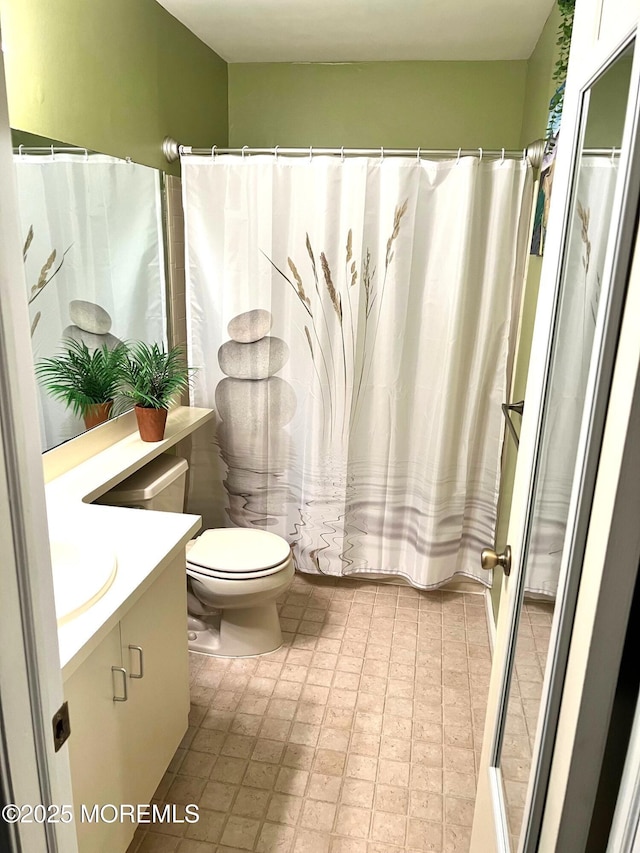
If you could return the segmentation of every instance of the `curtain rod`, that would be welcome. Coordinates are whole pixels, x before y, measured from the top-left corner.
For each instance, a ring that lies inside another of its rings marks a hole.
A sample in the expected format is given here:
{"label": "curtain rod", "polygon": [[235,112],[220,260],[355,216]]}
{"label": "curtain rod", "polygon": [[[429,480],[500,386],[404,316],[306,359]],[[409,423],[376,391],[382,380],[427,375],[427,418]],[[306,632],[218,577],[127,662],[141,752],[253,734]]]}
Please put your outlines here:
{"label": "curtain rod", "polygon": [[13,148],[13,152],[18,154],[39,152],[43,152],[51,154],[60,153],[81,152],[88,155],[90,150],[80,147],[58,146],[30,146],[20,145]]}
{"label": "curtain rod", "polygon": [[255,154],[265,154],[291,156],[300,156],[327,155],[344,157],[365,156],[376,157],[416,156],[419,160],[422,156],[429,157],[449,157],[472,156],[489,157],[493,159],[506,157],[513,158],[517,157],[528,158],[533,168],[539,168],[542,164],[546,143],[543,139],[536,140],[524,149],[499,150],[478,148],[468,149],[428,149],[416,148],[412,149],[372,148],[367,149],[345,148],[322,148],[318,147],[300,148],[286,148],[278,146],[274,148],[251,148],[247,146],[240,148],[219,148],[215,146],[208,148],[198,148],[182,145],[170,137],[165,137],[162,146],[163,153],[168,162],[174,162],[181,156],[228,154],[250,155]]}

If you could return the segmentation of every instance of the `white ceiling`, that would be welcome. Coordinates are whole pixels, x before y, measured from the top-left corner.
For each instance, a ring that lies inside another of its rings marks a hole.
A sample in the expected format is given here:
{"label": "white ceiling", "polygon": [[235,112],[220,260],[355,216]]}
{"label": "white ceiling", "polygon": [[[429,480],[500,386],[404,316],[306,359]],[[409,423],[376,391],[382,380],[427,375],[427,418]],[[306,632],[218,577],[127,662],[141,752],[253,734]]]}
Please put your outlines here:
{"label": "white ceiling", "polygon": [[379,60],[433,59],[529,59],[555,0],[157,0],[160,4],[228,62],[363,62]]}
{"label": "white ceiling", "polygon": [[534,47],[555,0],[157,0],[160,4],[228,62],[328,62],[412,60],[487,60],[528,59]]}

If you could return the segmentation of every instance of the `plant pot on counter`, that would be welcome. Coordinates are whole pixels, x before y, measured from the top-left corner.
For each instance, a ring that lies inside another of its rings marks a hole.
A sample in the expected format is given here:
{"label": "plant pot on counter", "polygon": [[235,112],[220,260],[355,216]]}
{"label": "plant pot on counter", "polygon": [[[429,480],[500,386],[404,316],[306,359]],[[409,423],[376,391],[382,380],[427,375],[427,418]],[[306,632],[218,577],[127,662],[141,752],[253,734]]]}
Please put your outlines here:
{"label": "plant pot on counter", "polygon": [[113,399],[105,402],[91,404],[86,407],[83,414],[83,418],[86,429],[89,429],[105,422],[109,419],[113,405]]}
{"label": "plant pot on counter", "polygon": [[163,440],[165,429],[168,411],[166,408],[150,408],[137,405],[134,408],[141,440],[148,442],[157,442]]}

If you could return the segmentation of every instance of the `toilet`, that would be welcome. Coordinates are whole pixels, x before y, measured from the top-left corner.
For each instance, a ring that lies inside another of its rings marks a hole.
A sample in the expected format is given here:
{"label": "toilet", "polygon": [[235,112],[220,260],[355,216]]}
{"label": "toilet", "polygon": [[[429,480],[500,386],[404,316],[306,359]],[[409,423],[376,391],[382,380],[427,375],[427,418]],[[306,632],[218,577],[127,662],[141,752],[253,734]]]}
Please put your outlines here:
{"label": "toilet", "polygon": [[[282,537],[267,531],[249,528],[222,528],[206,530],[198,537],[187,544],[188,632],[190,650],[210,655],[228,657],[255,656],[276,650],[283,643],[276,603],[277,598],[289,588],[294,576],[294,566],[290,546]],[[161,455],[97,500],[98,504],[174,512],[184,512],[186,476],[188,465],[185,459],[169,455]]]}

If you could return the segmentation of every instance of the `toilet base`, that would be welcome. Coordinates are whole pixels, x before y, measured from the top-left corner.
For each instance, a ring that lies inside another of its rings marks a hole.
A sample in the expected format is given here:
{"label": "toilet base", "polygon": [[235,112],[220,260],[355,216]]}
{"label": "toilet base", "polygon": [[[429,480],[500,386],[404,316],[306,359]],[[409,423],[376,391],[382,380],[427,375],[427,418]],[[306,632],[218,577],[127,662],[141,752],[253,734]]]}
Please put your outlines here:
{"label": "toilet base", "polygon": [[282,645],[282,636],[276,604],[273,602],[264,606],[245,608],[232,608],[211,616],[189,617],[189,649],[194,652],[221,657],[243,657],[260,655],[275,651]]}

